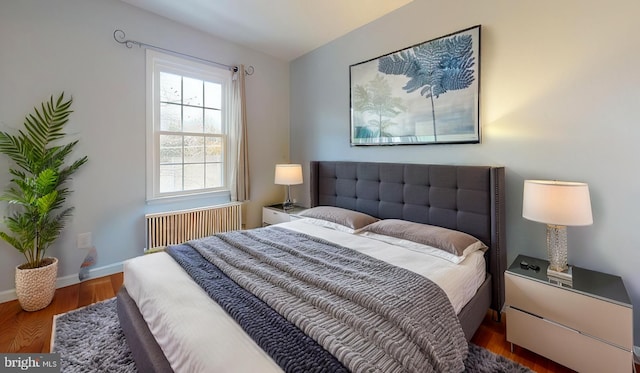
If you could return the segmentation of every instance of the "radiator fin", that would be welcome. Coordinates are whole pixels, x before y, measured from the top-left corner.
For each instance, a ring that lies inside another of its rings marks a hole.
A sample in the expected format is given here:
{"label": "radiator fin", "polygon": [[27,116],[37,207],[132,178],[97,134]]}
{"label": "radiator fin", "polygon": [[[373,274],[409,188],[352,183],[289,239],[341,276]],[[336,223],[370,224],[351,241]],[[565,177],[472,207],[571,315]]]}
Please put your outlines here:
{"label": "radiator fin", "polygon": [[241,214],[241,203],[232,203],[228,204],[212,206],[194,209],[149,214],[145,214],[147,239],[147,249],[154,249],[174,244],[179,244],[187,241],[212,235],[217,233],[235,230],[240,230],[242,221]]}

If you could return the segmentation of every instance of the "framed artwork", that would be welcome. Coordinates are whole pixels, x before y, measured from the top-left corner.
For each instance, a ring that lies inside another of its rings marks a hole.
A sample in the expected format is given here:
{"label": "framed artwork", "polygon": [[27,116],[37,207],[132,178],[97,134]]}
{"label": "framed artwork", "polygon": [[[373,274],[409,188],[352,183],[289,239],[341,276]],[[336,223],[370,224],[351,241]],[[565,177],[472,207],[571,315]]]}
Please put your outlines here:
{"label": "framed artwork", "polygon": [[352,146],[371,145],[428,144],[480,143],[479,107],[480,67],[480,25],[479,25],[350,66],[350,103],[351,115],[350,128]]}

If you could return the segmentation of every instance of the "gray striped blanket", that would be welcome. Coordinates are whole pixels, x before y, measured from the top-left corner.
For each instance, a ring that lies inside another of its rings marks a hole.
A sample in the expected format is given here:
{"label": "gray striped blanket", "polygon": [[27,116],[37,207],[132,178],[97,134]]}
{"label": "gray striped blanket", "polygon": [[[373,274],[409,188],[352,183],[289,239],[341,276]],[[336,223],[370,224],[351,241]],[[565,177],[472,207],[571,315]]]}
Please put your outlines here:
{"label": "gray striped blanket", "polygon": [[330,352],[346,367],[353,372],[462,372],[468,351],[467,342],[454,310],[445,293],[431,281],[421,276],[357,252],[311,236],[275,227],[245,231],[229,232],[188,243],[238,284],[262,300]]}

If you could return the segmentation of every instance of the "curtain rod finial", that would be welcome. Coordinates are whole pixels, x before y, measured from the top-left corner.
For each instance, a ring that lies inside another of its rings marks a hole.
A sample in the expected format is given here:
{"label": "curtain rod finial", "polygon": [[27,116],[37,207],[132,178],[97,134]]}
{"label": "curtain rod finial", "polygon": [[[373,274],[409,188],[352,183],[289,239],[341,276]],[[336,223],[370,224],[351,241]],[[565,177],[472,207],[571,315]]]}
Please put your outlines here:
{"label": "curtain rod finial", "polygon": [[113,34],[114,40],[119,43],[124,45],[128,48],[132,48],[133,41],[129,40],[126,39],[126,35],[124,31],[120,29],[116,29]]}

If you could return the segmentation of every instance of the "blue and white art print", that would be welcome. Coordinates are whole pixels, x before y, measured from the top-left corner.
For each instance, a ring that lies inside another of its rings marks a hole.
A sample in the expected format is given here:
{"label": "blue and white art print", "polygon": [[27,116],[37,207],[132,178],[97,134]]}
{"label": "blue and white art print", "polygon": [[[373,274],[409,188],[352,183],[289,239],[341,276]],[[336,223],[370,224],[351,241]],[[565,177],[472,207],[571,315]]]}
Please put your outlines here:
{"label": "blue and white art print", "polygon": [[351,145],[442,144],[443,143],[480,143],[479,109],[480,45],[480,25],[470,28],[367,61],[350,66],[351,128]]}

